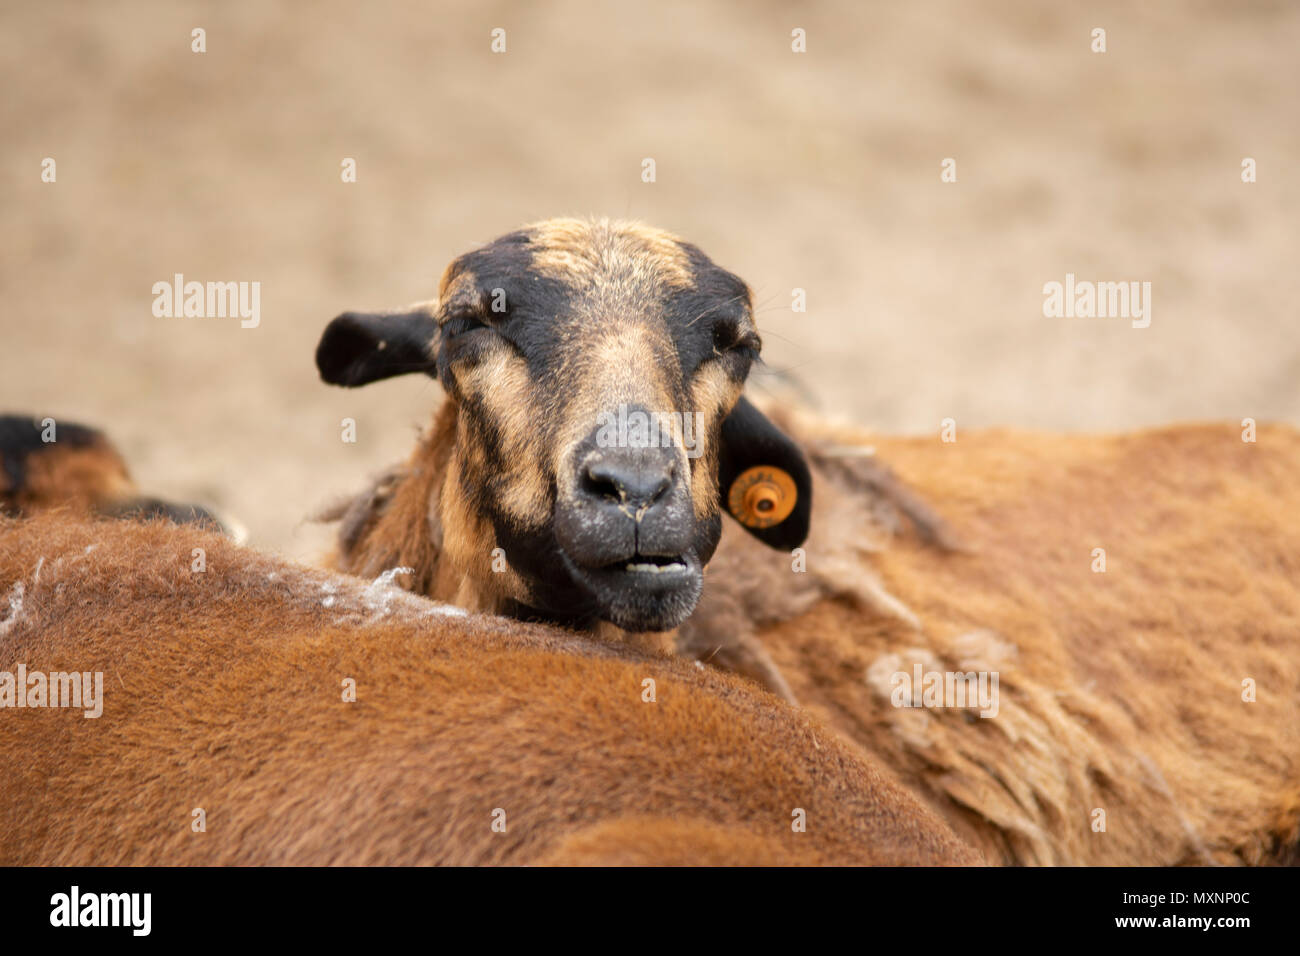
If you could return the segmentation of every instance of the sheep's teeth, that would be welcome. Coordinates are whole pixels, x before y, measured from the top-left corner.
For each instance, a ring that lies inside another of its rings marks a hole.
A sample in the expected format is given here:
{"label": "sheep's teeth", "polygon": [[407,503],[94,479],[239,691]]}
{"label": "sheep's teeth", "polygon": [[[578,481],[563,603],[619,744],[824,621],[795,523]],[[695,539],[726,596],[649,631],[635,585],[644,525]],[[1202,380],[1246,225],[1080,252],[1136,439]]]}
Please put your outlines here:
{"label": "sheep's teeth", "polygon": [[654,573],[660,573],[675,572],[685,570],[685,565],[680,563],[671,563],[664,565],[660,565],[648,563],[628,563],[625,568],[625,571],[639,573],[645,572]]}

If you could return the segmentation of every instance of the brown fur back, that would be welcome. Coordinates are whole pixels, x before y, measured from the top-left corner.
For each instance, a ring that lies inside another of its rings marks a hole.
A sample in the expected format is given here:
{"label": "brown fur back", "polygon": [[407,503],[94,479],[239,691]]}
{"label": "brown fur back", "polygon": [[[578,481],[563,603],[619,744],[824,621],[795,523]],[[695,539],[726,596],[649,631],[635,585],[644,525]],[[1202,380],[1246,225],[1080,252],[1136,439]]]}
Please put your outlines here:
{"label": "brown fur back", "polygon": [[[806,546],[809,574],[791,574],[789,559],[759,555],[710,577],[711,607],[732,606],[737,627],[755,630],[801,702],[896,771],[994,861],[1047,864],[1258,863],[1286,859],[1300,826],[1300,652],[1295,641],[1300,612],[1300,434],[1288,427],[1261,427],[1257,444],[1244,444],[1233,426],[1178,426],[1116,436],[1066,436],[999,430],[963,433],[954,445],[929,438],[883,438],[805,421],[795,429],[804,444],[874,445],[906,484],[940,506],[965,548],[937,550],[913,534],[885,534],[846,501],[854,484],[842,481],[818,501],[823,513]],[[998,670],[1001,712],[989,720],[961,710],[894,708],[889,675],[917,664],[938,671]],[[852,591],[879,575],[884,590],[916,617],[867,609]],[[1106,549],[1106,573],[1091,571],[1096,547]],[[855,554],[842,528],[865,529]],[[1242,701],[1243,681],[1257,684],[1257,702]],[[1105,810],[1106,831],[1094,832],[1095,810]],[[744,594],[768,594],[764,606],[746,602]]]}
{"label": "brown fur back", "polygon": [[[191,527],[85,521],[56,514],[0,523],[0,669],[103,671],[105,710],[97,720],[69,710],[28,709],[0,712],[0,864],[820,863],[961,863],[979,859],[929,811],[819,723],[734,679],[681,661],[598,644],[555,630],[453,611],[400,590],[280,562]],[[791,832],[793,809],[807,811],[807,833]],[[193,809],[207,812],[207,832],[191,832]],[[207,571],[192,572],[192,549],[205,548]],[[356,680],[357,702],[341,701],[343,679]],[[646,678],[657,683],[657,702],[641,700]],[[507,832],[490,829],[497,808],[506,812]]]}

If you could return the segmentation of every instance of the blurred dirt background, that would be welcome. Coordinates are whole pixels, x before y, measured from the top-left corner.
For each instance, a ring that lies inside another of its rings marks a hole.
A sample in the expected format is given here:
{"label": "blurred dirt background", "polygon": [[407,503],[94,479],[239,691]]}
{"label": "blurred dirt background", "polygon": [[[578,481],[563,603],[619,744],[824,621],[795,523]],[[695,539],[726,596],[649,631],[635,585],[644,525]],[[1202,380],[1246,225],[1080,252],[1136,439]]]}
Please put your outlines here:
{"label": "blurred dirt background", "polygon": [[[320,385],[311,359],[320,330],[340,310],[397,306],[429,295],[450,258],[526,221],[569,213],[639,218],[685,235],[756,288],[769,365],[794,377],[819,409],[883,431],[937,432],[939,421],[1093,431],[1188,419],[1300,421],[1297,238],[1300,144],[1300,3],[1217,2],[641,3],[6,3],[0,6],[0,407],[104,426],[118,442],[146,490],[223,507],[250,527],[253,544],[307,557],[327,536],[302,516],[406,453],[439,398],[436,384],[412,377],[349,392]],[[1069,272],[1085,279],[1153,282],[1152,326],[1138,331],[1125,320],[1044,319],[1042,285]],[[261,282],[261,327],[244,331],[234,319],[155,319],[151,286],[180,272],[188,279]],[[507,29],[507,53],[490,53],[491,28]],[[1091,28],[1106,28],[1108,53],[1091,53]],[[1259,183],[1241,183],[1241,160],[1257,159]],[[940,183],[942,158],[956,158],[958,183]],[[358,443],[340,441],[341,418],[357,419]],[[357,159],[358,183],[340,182],[342,158]],[[790,311],[792,288],[807,289],[808,313]],[[42,158],[57,159],[57,184],[41,183]],[[658,182],[640,182],[642,157],[656,159]],[[807,54],[791,53],[792,28],[807,30]],[[207,53],[190,52],[192,28],[207,30]]]}

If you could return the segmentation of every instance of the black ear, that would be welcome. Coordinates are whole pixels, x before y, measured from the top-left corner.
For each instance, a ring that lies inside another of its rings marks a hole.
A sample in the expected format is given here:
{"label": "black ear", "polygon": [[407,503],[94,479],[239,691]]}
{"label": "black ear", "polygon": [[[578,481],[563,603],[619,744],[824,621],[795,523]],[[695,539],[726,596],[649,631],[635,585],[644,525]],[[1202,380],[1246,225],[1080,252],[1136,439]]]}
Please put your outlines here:
{"label": "black ear", "polygon": [[436,376],[436,357],[433,350],[433,343],[438,328],[436,320],[426,310],[395,313],[345,313],[332,320],[325,330],[316,351],[316,362],[322,380],[330,384],[353,387],[399,375],[420,372]]}
{"label": "black ear", "polygon": [[720,488],[722,507],[754,536],[775,549],[791,549],[802,544],[808,535],[812,500],[812,480],[807,462],[800,448],[746,399],[742,397],[723,423],[721,431]]}

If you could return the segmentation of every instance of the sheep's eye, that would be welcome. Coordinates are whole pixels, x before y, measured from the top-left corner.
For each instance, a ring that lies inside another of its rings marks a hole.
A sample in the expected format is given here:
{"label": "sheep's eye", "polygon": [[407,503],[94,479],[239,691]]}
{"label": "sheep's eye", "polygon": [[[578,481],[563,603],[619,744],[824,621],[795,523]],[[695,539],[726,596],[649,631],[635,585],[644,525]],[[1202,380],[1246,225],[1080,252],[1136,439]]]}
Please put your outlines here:
{"label": "sheep's eye", "polygon": [[442,334],[449,340],[476,330],[488,328],[487,324],[480,320],[476,315],[468,312],[452,316],[442,326]]}
{"label": "sheep's eye", "polygon": [[760,338],[757,333],[751,332],[747,332],[736,341],[732,346],[732,350],[748,353],[751,358],[757,358],[761,351],[762,343]]}
{"label": "sheep's eye", "polygon": [[739,326],[733,323],[727,322],[714,327],[713,342],[715,351],[720,353],[731,352],[747,355],[752,359],[757,357],[761,349],[761,341],[757,333],[751,330],[741,330]]}

